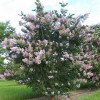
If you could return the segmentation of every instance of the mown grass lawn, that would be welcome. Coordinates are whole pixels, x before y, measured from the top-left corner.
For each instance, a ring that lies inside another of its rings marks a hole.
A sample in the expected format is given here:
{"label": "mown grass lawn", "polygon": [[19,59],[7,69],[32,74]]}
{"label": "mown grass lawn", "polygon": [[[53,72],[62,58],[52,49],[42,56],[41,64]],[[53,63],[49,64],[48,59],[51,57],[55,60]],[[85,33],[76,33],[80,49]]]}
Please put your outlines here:
{"label": "mown grass lawn", "polygon": [[32,92],[32,89],[27,87],[23,85],[19,85],[14,81],[0,80],[0,100],[25,100],[36,97],[40,94],[34,94],[36,93]]}
{"label": "mown grass lawn", "polygon": [[100,90],[98,90],[90,94],[86,94],[82,96],[79,97],[78,100],[100,100]]}
{"label": "mown grass lawn", "polygon": [[[42,95],[39,93],[32,92],[32,89],[27,87],[24,85],[19,85],[14,81],[0,80],[0,100],[25,100],[40,96]],[[78,97],[77,100],[100,100],[100,90],[98,90],[90,94],[86,94]]]}

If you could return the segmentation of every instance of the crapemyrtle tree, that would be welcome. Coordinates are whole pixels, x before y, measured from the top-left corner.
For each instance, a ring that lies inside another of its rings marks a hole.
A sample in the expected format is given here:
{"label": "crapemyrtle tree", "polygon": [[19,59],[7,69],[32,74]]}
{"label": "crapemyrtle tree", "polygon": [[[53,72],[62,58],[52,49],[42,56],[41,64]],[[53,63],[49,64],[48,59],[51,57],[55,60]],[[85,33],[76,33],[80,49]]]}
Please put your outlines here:
{"label": "crapemyrtle tree", "polygon": [[87,34],[85,34],[85,36],[82,47],[81,53],[77,55],[77,59],[80,59],[76,62],[81,65],[80,70],[82,72],[81,75],[82,76],[89,82],[91,82],[95,84],[93,85],[100,86],[100,61],[99,63],[100,59],[100,32],[99,28],[100,30],[100,25],[93,25],[95,26],[87,27],[86,32],[87,30]]}
{"label": "crapemyrtle tree", "polygon": [[10,38],[6,38],[2,43],[2,44],[7,50],[8,55],[9,53],[9,60],[11,61],[12,65],[13,66],[9,66],[11,70],[6,70],[5,75],[5,77],[11,75],[13,75],[17,82],[29,86],[33,89],[37,90],[37,89],[41,90],[42,94],[49,96],[50,96],[50,100],[53,100],[55,95],[61,95],[65,94],[70,90],[75,87],[79,87],[81,82],[85,80],[83,76],[83,70],[84,70],[80,63],[80,61],[84,63],[84,60],[79,57],[85,53],[84,48],[85,44],[87,43],[86,40],[87,35],[90,31],[89,29],[88,32],[86,26],[82,25],[83,21],[86,19],[88,14],[83,15],[76,17],[72,14],[68,14],[67,10],[65,10],[65,6],[68,5],[64,3],[60,3],[61,7],[61,12],[56,11],[56,10],[45,12],[39,0],[36,0],[35,4],[36,4],[35,14],[30,14],[26,15],[22,13],[21,15],[22,17],[22,22],[19,23],[24,27],[22,28],[23,34],[15,34]]}

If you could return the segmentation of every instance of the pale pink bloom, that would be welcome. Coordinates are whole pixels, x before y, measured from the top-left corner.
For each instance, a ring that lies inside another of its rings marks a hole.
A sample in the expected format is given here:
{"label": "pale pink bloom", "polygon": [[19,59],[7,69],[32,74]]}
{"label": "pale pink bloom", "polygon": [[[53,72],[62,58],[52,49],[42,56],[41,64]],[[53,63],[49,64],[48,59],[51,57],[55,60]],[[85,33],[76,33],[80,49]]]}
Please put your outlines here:
{"label": "pale pink bloom", "polygon": [[17,55],[11,55],[12,58],[17,58]]}
{"label": "pale pink bloom", "polygon": [[76,61],[76,64],[83,65],[83,61]]}
{"label": "pale pink bloom", "polygon": [[54,73],[57,73],[59,71],[54,71]]}
{"label": "pale pink bloom", "polygon": [[69,54],[67,52],[63,52],[63,57],[68,58],[69,58]]}
{"label": "pale pink bloom", "polygon": [[35,24],[34,26],[31,22],[29,25],[29,28],[32,30],[36,29],[35,28]]}
{"label": "pale pink bloom", "polygon": [[18,44],[19,43],[25,44],[26,43],[24,39],[17,40]]}
{"label": "pale pink bloom", "polygon": [[29,42],[28,50],[29,52],[33,52],[33,49],[31,44]]}
{"label": "pale pink bloom", "polygon": [[37,52],[35,52],[36,57],[37,56],[43,56],[41,55],[45,54],[45,50],[41,50]]}
{"label": "pale pink bloom", "polygon": [[76,87],[79,88],[80,88],[80,84],[77,84]]}
{"label": "pale pink bloom", "polygon": [[54,29],[56,30],[60,29],[60,24],[58,23],[54,25]]}
{"label": "pale pink bloom", "polygon": [[71,84],[69,81],[68,83],[69,87]]}
{"label": "pale pink bloom", "polygon": [[37,25],[36,24],[36,28],[39,28],[41,26]]}
{"label": "pale pink bloom", "polygon": [[4,76],[11,76],[11,73],[10,72],[6,72],[5,71]]}
{"label": "pale pink bloom", "polygon": [[48,95],[48,92],[45,92],[45,95]]}
{"label": "pale pink bloom", "polygon": [[64,86],[63,82],[61,85],[62,86]]}
{"label": "pale pink bloom", "polygon": [[53,20],[52,16],[48,13],[48,14],[45,15],[45,17],[48,22],[52,22]]}
{"label": "pale pink bloom", "polygon": [[93,73],[92,72],[88,72],[87,75],[89,79],[91,76],[93,76]]}
{"label": "pale pink bloom", "polygon": [[0,74],[0,79],[5,79],[4,75]]}
{"label": "pale pink bloom", "polygon": [[22,52],[23,56],[24,57],[28,57],[29,55],[29,53],[25,51],[26,52]]}
{"label": "pale pink bloom", "polygon": [[25,58],[21,60],[23,61],[23,62],[27,64],[29,63],[29,62],[28,58]]}
{"label": "pale pink bloom", "polygon": [[33,63],[33,61],[29,61],[29,65],[32,65]]}
{"label": "pale pink bloom", "polygon": [[40,82],[40,80],[37,80],[37,82]]}
{"label": "pale pink bloom", "polygon": [[59,34],[62,35],[64,32],[64,30],[59,30]]}
{"label": "pale pink bloom", "polygon": [[49,71],[49,73],[52,73],[52,71]]}
{"label": "pale pink bloom", "polygon": [[33,68],[30,68],[31,73],[33,70]]}
{"label": "pale pink bloom", "polygon": [[58,91],[58,94],[60,94],[60,91]]}
{"label": "pale pink bloom", "polygon": [[50,45],[53,45],[53,42],[50,42]]}
{"label": "pale pink bloom", "polygon": [[34,15],[28,14],[24,17],[27,19],[36,20],[36,16]]}
{"label": "pale pink bloom", "polygon": [[28,78],[28,82],[30,79],[31,78]]}
{"label": "pale pink bloom", "polygon": [[64,58],[61,58],[61,61],[64,61]]}
{"label": "pale pink bloom", "polygon": [[21,83],[24,81],[20,80],[16,82]]}
{"label": "pale pink bloom", "polygon": [[2,41],[1,45],[5,47],[6,47],[8,43],[8,39],[6,38],[5,37],[4,41]]}
{"label": "pale pink bloom", "polygon": [[52,93],[51,91],[51,95],[54,95],[54,90]]}
{"label": "pale pink bloom", "polygon": [[84,76],[88,75],[87,74],[86,71],[83,71]]}
{"label": "pale pink bloom", "polygon": [[58,83],[55,83],[55,86],[58,86]]}
{"label": "pale pink bloom", "polygon": [[88,65],[87,69],[90,69],[94,67],[90,65]]}
{"label": "pale pink bloom", "polygon": [[10,39],[9,42],[10,46],[14,46],[12,45],[16,44],[16,39]]}
{"label": "pale pink bloom", "polygon": [[47,87],[47,90],[50,90],[52,88]]}
{"label": "pale pink bloom", "polygon": [[29,53],[29,58],[32,58],[33,56],[33,55]]}
{"label": "pale pink bloom", "polygon": [[53,76],[48,76],[49,79],[53,79],[55,77]]}
{"label": "pale pink bloom", "polygon": [[21,50],[21,48],[18,48],[16,52],[16,53],[20,54]]}
{"label": "pale pink bloom", "polygon": [[22,70],[24,70],[24,67],[22,66],[19,68]]}
{"label": "pale pink bloom", "polygon": [[47,46],[48,42],[48,40],[44,39],[46,40],[43,40],[44,45]]}
{"label": "pale pink bloom", "polygon": [[41,64],[40,56],[36,56],[38,57],[35,57],[34,62],[38,64]]}
{"label": "pale pink bloom", "polygon": [[61,26],[62,29],[65,29],[65,25],[63,23]]}
{"label": "pale pink bloom", "polygon": [[67,22],[69,20],[67,18],[63,16],[60,20],[63,22]]}
{"label": "pale pink bloom", "polygon": [[45,23],[45,18],[43,17],[41,17],[41,22],[44,23]]}
{"label": "pale pink bloom", "polygon": [[48,61],[46,61],[46,64],[48,64]]}
{"label": "pale pink bloom", "polygon": [[88,69],[94,68],[90,65],[88,64],[83,64],[82,67],[83,68],[87,70]]}
{"label": "pale pink bloom", "polygon": [[61,44],[60,42],[60,46],[63,46],[62,42]]}
{"label": "pale pink bloom", "polygon": [[70,60],[73,61],[74,61],[74,58],[73,57],[69,57]]}
{"label": "pale pink bloom", "polygon": [[66,43],[66,46],[69,46],[69,43]]}
{"label": "pale pink bloom", "polygon": [[17,51],[18,49],[18,47],[13,47],[12,46],[11,51]]}
{"label": "pale pink bloom", "polygon": [[59,54],[56,52],[55,51],[53,55],[56,56]]}

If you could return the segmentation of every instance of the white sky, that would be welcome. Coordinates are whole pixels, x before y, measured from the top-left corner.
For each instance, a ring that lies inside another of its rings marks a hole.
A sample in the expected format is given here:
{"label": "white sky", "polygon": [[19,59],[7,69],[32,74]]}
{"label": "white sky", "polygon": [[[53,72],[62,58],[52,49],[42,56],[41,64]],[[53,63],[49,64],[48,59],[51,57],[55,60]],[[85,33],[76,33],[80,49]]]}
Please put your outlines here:
{"label": "white sky", "polygon": [[[51,9],[59,9],[59,2],[64,1],[68,3],[68,6],[67,7],[70,13],[74,13],[74,14],[78,15],[86,13],[90,13],[90,15],[86,22],[84,23],[86,24],[90,24],[88,25],[100,23],[100,0],[41,0],[46,9],[50,10]],[[32,9],[36,8],[35,7],[34,4],[35,0],[0,0],[0,21],[3,21],[10,20],[12,25],[16,27],[17,26],[18,28],[18,22],[20,19],[20,15],[19,17],[18,13],[19,15],[22,10],[24,13],[30,13]]]}

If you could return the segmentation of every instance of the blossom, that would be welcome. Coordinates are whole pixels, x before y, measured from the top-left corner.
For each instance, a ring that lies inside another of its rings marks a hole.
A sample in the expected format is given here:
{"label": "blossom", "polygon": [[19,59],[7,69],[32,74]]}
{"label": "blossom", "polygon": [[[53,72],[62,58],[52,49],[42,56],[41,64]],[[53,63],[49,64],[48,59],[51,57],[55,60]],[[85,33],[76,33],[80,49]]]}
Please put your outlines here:
{"label": "blossom", "polygon": [[93,73],[92,72],[88,72],[87,75],[89,79],[91,76],[93,76]]}
{"label": "blossom", "polygon": [[60,94],[60,91],[58,91],[58,94]]}
{"label": "blossom", "polygon": [[23,57],[28,57],[29,55],[30,54],[26,51],[24,51],[23,53],[22,51]]}
{"label": "blossom", "polygon": [[17,51],[18,47],[13,47],[12,46],[11,51]]}
{"label": "blossom", "polygon": [[69,54],[67,52],[63,52],[63,57],[68,58],[69,58]]}
{"label": "blossom", "polygon": [[57,22],[54,26],[55,31],[56,30],[60,29],[60,24],[58,23]]}
{"label": "blossom", "polygon": [[0,74],[0,79],[5,79],[4,75],[2,74]]}
{"label": "blossom", "polygon": [[23,70],[25,69],[24,66],[21,66],[20,69]]}
{"label": "blossom", "polygon": [[44,39],[43,42],[46,47],[48,43],[48,40]]}
{"label": "blossom", "polygon": [[2,41],[1,45],[5,47],[6,47],[8,43],[8,39],[6,38],[5,37],[4,41]]}
{"label": "blossom", "polygon": [[54,91],[53,92],[52,90],[51,95],[54,95]]}
{"label": "blossom", "polygon": [[31,73],[33,70],[33,68],[30,68]]}
{"label": "blossom", "polygon": [[58,86],[58,83],[55,83],[55,86]]}
{"label": "blossom", "polygon": [[37,82],[40,82],[40,80],[37,80]]}
{"label": "blossom", "polygon": [[16,44],[16,39],[15,38],[13,39],[9,39],[9,45],[12,46],[15,44]]}
{"label": "blossom", "polygon": [[48,92],[46,90],[45,95],[48,95]]}
{"label": "blossom", "polygon": [[55,77],[53,76],[48,76],[49,79],[53,79]]}
{"label": "blossom", "polygon": [[77,84],[76,87],[79,88],[80,88],[80,84]]}
{"label": "blossom", "polygon": [[69,87],[71,84],[69,81],[68,83]]}
{"label": "blossom", "polygon": [[34,30],[35,29],[35,25],[31,23],[27,26],[32,30]]}
{"label": "blossom", "polygon": [[23,61],[23,62],[27,64],[29,63],[29,62],[28,58],[25,58],[21,60]]}
{"label": "blossom", "polygon": [[38,57],[35,57],[34,62],[38,64],[41,64],[41,61],[40,56],[36,56]]}
{"label": "blossom", "polygon": [[11,55],[12,58],[17,58],[17,55]]}

